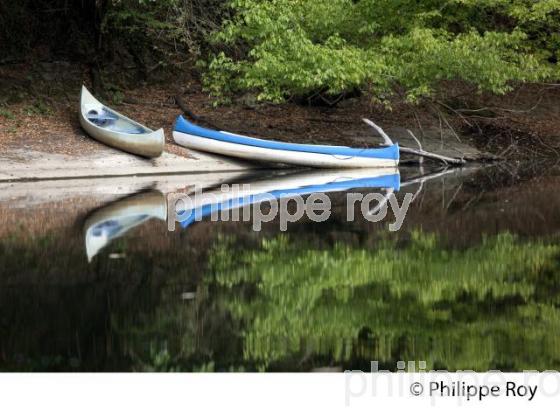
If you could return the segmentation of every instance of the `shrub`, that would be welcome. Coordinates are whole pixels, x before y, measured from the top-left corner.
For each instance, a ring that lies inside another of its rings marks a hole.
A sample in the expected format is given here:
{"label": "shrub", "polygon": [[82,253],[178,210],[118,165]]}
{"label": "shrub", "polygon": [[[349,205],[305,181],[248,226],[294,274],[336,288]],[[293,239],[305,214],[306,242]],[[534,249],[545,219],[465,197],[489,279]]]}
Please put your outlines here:
{"label": "shrub", "polygon": [[509,91],[513,82],[532,82],[557,76],[556,58],[560,41],[558,33],[560,1],[503,0],[432,0],[419,2],[414,0],[230,0],[235,16],[225,22],[213,40],[229,47],[230,53],[214,55],[207,66],[205,85],[212,94],[219,97],[234,91],[255,90],[260,100],[280,101],[286,98],[320,92],[334,94],[358,88],[381,100],[400,92],[411,102],[433,95],[443,80],[460,80],[476,85],[479,89],[500,94]]}

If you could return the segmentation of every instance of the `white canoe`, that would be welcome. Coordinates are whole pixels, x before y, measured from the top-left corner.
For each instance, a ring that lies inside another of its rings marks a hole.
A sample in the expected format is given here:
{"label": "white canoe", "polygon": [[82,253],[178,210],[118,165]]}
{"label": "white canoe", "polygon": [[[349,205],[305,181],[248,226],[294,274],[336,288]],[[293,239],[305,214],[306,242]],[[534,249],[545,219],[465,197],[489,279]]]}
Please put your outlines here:
{"label": "white canoe", "polygon": [[157,157],[161,155],[163,151],[165,140],[163,129],[154,131],[105,106],[93,97],[93,95],[82,85],[80,109],[80,122],[82,127],[90,136],[103,143],[112,147],[131,153],[150,158]]}
{"label": "white canoe", "polygon": [[179,116],[176,121],[173,136],[176,143],[191,149],[250,160],[264,162],[281,163],[307,167],[330,168],[359,168],[382,167],[394,167],[398,165],[399,159],[399,148],[397,144],[378,148],[355,148],[339,146],[286,143],[249,137],[226,132],[207,129],[196,125]]}
{"label": "white canoe", "polygon": [[91,261],[95,255],[112,241],[122,236],[129,231],[138,226],[154,218],[165,221],[167,218],[167,202],[165,197],[160,191],[145,191],[111,203],[93,212],[86,220],[84,224],[85,244],[88,261]]}

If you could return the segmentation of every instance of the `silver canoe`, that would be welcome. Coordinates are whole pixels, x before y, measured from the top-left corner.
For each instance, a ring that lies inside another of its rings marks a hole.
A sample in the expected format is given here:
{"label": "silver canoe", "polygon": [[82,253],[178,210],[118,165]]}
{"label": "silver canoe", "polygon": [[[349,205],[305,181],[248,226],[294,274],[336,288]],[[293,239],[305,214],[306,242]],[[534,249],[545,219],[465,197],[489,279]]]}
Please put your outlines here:
{"label": "silver canoe", "polygon": [[88,217],[84,224],[86,253],[89,261],[102,249],[112,241],[122,236],[132,229],[154,218],[165,221],[167,218],[167,204],[166,197],[159,191],[147,191],[133,195],[112,203],[97,210]]}
{"label": "silver canoe", "polygon": [[80,109],[80,122],[82,127],[90,136],[103,143],[112,147],[131,153],[150,158],[157,157],[161,155],[163,151],[165,139],[163,129],[154,131],[112,110],[101,103],[87,90],[85,86],[82,86]]}

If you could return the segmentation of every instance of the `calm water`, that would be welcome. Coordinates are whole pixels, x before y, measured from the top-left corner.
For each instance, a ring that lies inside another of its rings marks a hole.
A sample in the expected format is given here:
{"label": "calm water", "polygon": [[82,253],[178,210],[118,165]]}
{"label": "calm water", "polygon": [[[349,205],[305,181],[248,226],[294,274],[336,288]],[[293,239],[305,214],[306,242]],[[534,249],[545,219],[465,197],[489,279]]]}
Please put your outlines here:
{"label": "calm water", "polygon": [[[0,205],[0,369],[6,371],[292,371],[369,369],[372,359],[381,362],[383,368],[395,369],[397,360],[427,361],[428,368],[487,370],[560,369],[560,191],[560,169],[488,168],[435,174],[421,183],[416,168],[401,169],[398,203],[408,192],[415,195],[400,231],[391,232],[392,212],[381,222],[369,222],[357,211],[355,221],[347,222],[346,192],[331,192],[332,215],[322,224],[304,218],[281,233],[278,217],[255,233],[250,222],[212,222],[209,217],[171,232],[167,228],[164,193],[189,190],[201,177],[175,178],[173,184],[148,182],[119,195],[93,186],[14,186],[5,190]],[[279,175],[265,172],[238,179],[259,186],[287,189],[293,181],[304,180],[311,191],[321,188],[320,174]],[[366,188],[351,188],[352,193],[388,192],[372,183]],[[207,182],[206,192],[216,190]]]}

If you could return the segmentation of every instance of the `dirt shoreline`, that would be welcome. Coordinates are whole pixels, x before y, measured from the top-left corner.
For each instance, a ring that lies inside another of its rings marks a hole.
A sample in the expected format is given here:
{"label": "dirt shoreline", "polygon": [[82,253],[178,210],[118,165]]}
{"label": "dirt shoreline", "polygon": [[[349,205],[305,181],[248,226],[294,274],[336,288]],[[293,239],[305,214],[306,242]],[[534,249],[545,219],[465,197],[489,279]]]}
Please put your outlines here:
{"label": "dirt shoreline", "polygon": [[[144,84],[131,89],[114,92],[113,99],[106,102],[122,113],[152,128],[164,127],[166,134],[166,151],[173,156],[189,158],[189,152],[174,144],[171,132],[176,116],[183,113],[174,100],[178,95],[199,118],[202,125],[211,125],[234,132],[286,141],[359,146],[376,145],[380,140],[361,119],[370,118],[391,132],[397,133],[407,128],[413,129],[421,140],[431,142],[435,150],[468,151],[470,146],[475,148],[469,155],[476,160],[497,157],[510,161],[521,161],[560,157],[560,87],[524,86],[505,97],[479,96],[469,105],[482,108],[468,110],[459,106],[466,101],[445,107],[429,103],[417,106],[396,103],[391,111],[371,104],[367,97],[347,99],[334,107],[306,106],[294,103],[277,105],[256,103],[250,96],[239,97],[232,105],[215,107],[210,97],[202,89],[198,80],[188,79],[175,84]],[[0,100],[0,159],[6,160],[16,152],[33,152],[71,157],[79,161],[86,161],[109,152],[106,147],[87,136],[80,127],[77,112],[80,85],[88,78],[78,67],[64,65],[46,74],[43,83],[31,87],[25,95],[24,83],[0,81],[0,90],[4,91],[4,101]],[[0,79],[22,77],[17,67],[0,68]],[[32,169],[35,163],[20,156],[16,161],[24,161]],[[3,167],[10,166],[5,160]]]}

